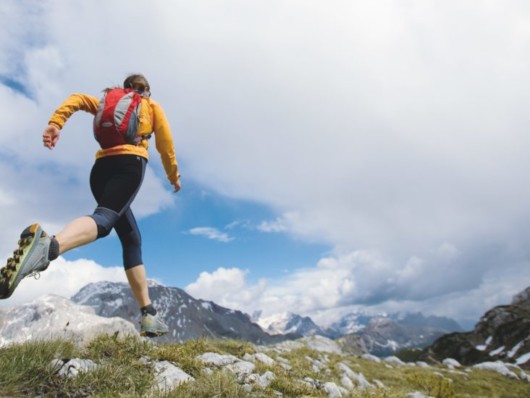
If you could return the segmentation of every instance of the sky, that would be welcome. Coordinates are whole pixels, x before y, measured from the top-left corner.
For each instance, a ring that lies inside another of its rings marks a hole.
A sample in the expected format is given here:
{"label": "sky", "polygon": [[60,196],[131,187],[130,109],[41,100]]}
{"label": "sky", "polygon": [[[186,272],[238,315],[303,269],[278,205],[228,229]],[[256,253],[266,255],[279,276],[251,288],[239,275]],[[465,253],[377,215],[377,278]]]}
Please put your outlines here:
{"label": "sky", "polygon": [[[91,213],[95,206],[87,183],[97,145],[92,136],[90,114],[79,112],[70,118],[54,151],[42,147],[41,136],[51,114],[74,91],[99,96],[103,88],[120,84],[129,73],[144,73],[150,82],[153,98],[163,106],[171,126],[182,178],[182,191],[173,194],[153,144],[144,185],[132,207],[142,232],[148,277],[168,286],[184,288],[192,296],[251,313],[267,315],[288,311],[309,316],[324,326],[353,311],[378,312],[414,311],[453,318],[470,329],[491,306],[510,303],[514,295],[530,285],[530,156],[530,112],[530,5],[527,1],[331,0],[242,0],[150,1],[148,5],[128,1],[4,0],[0,3],[0,98],[3,132],[0,136],[0,258],[6,260],[15,248],[21,230],[37,221],[52,235],[74,218]],[[113,235],[63,255],[37,280],[25,279],[11,298],[0,302],[0,306],[14,306],[50,292],[69,297],[87,283],[100,280],[125,281],[118,238]]]}

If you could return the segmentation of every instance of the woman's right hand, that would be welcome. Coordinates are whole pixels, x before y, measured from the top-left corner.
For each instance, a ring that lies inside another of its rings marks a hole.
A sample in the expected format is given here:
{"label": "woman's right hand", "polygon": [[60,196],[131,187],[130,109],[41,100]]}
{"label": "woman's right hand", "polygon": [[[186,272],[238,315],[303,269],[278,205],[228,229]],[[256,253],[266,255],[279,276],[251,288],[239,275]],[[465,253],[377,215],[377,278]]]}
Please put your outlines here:
{"label": "woman's right hand", "polygon": [[53,124],[49,124],[45,129],[43,133],[43,145],[51,150],[52,149],[54,148],[60,136],[60,130],[57,126]]}
{"label": "woman's right hand", "polygon": [[180,174],[177,174],[177,178],[175,182],[173,184],[174,189],[174,193],[178,192],[181,189]]}

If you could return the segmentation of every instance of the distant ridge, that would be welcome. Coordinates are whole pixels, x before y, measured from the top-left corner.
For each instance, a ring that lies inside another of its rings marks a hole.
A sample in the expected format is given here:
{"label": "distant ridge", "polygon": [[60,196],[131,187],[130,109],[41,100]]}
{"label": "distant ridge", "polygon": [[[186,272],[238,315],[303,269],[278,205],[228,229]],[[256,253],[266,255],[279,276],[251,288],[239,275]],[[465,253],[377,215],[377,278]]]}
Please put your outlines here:
{"label": "distant ridge", "polygon": [[303,316],[289,312],[285,312],[266,317],[258,318],[257,322],[262,328],[266,332],[273,335],[284,334],[294,334],[304,336],[310,336],[319,335],[329,337],[328,333],[327,333],[312,321],[311,317]]}
{"label": "distant ridge", "polygon": [[[450,318],[434,316],[425,316],[420,313],[406,313],[384,314],[349,313],[326,329],[319,326],[308,317],[286,312],[265,317],[258,318],[257,323],[266,331],[271,334],[293,333],[305,336],[318,335],[331,338],[356,341],[367,349],[370,353],[380,356],[392,355],[402,349],[409,348],[425,348],[440,336],[456,331],[463,331],[458,323]],[[359,337],[361,341],[353,339],[354,336]]]}
{"label": "distant ridge", "polygon": [[[245,340],[257,344],[270,344],[300,337],[299,335],[271,335],[265,332],[246,315],[240,311],[228,309],[209,301],[195,299],[180,288],[163,286],[151,281],[149,291],[153,304],[169,327],[170,331],[168,335],[160,337],[157,341],[180,342],[204,337],[209,338],[225,338]],[[98,315],[106,317],[120,317],[136,324],[139,320],[139,309],[128,284],[115,282],[97,282],[85,286],[71,298],[74,302],[92,307]]]}

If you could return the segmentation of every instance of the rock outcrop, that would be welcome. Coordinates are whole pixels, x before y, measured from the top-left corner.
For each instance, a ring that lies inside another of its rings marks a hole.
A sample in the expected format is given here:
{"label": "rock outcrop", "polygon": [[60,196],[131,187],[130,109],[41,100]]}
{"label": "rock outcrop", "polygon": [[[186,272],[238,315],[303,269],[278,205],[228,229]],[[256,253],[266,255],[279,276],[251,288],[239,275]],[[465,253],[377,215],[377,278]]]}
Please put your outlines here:
{"label": "rock outcrop", "polygon": [[530,368],[530,287],[515,296],[511,304],[497,306],[485,313],[472,331],[464,333],[453,333],[440,337],[425,351],[423,358],[440,361],[446,358],[453,358],[465,365],[473,365],[480,362],[498,360],[509,363],[513,363],[525,368]]}
{"label": "rock outcrop", "polygon": [[58,338],[66,338],[82,344],[91,340],[97,335],[106,334],[138,335],[134,325],[124,319],[117,317],[107,318],[96,315],[94,309],[88,306],[78,305],[67,299],[56,295],[45,295],[29,303],[18,306],[2,314],[2,322],[0,322],[0,346],[12,343],[18,343],[30,340],[44,340]]}

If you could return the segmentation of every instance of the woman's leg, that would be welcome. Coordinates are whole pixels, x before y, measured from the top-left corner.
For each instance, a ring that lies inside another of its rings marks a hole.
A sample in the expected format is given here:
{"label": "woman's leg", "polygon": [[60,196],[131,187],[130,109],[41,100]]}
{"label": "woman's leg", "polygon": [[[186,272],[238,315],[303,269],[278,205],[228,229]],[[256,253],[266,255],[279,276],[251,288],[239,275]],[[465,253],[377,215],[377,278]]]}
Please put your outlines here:
{"label": "woman's leg", "polygon": [[123,262],[127,278],[134,296],[139,305],[142,314],[140,331],[141,335],[152,337],[159,336],[168,333],[169,330],[167,326],[157,314],[156,310],[151,303],[148,287],[145,268],[143,264],[141,246],[141,235],[132,211],[129,207],[116,223],[114,227],[121,242],[123,253]]}
{"label": "woman's leg", "polygon": [[98,232],[97,224],[93,218],[88,216],[84,216],[76,219],[71,222],[61,231],[55,237],[59,245],[59,254],[62,254],[74,248],[87,244],[96,240]]}
{"label": "woman's leg", "polygon": [[141,235],[139,230],[132,210],[129,208],[115,224],[115,229],[122,245],[123,255],[123,262],[128,281],[135,297],[141,309],[152,303],[149,297],[145,268],[143,264],[141,245]]}
{"label": "woman's leg", "polygon": [[146,307],[152,303],[149,296],[145,268],[143,264],[140,264],[125,271],[129,283],[132,291],[141,309],[142,308]]}
{"label": "woman's leg", "polygon": [[90,243],[101,237],[108,235],[121,214],[127,209],[134,198],[142,182],[145,168],[145,161],[135,156],[115,157],[101,159],[95,163],[91,171],[90,182],[92,192],[98,204],[96,211],[90,216],[83,216],[75,219],[64,227],[55,237],[59,245],[59,254],[62,254],[74,248]]}
{"label": "woman's leg", "polygon": [[8,259],[6,266],[0,269],[0,299],[10,297],[22,279],[31,274],[44,271],[52,260],[62,253],[108,235],[121,216],[128,210],[142,183],[147,160],[138,156],[124,155],[118,155],[96,160],[92,169],[90,179],[90,185],[98,206],[92,215],[77,218],[71,222],[54,238],[45,233],[37,223],[28,227],[22,232],[18,247],[15,251],[12,258]]}

